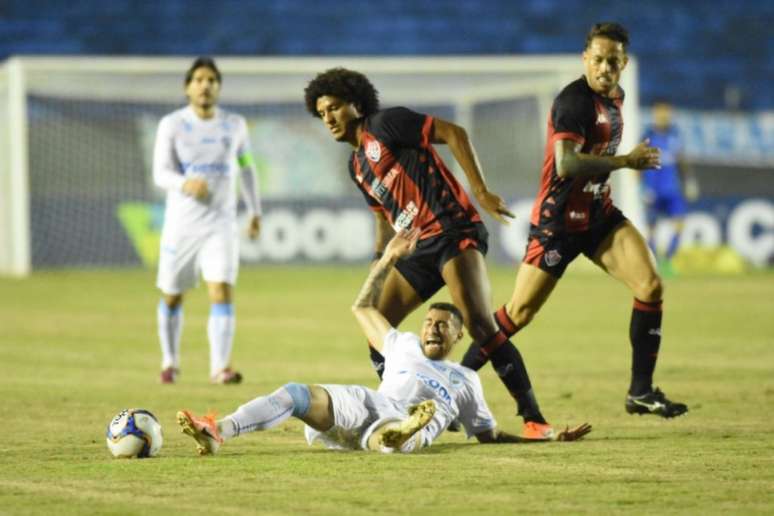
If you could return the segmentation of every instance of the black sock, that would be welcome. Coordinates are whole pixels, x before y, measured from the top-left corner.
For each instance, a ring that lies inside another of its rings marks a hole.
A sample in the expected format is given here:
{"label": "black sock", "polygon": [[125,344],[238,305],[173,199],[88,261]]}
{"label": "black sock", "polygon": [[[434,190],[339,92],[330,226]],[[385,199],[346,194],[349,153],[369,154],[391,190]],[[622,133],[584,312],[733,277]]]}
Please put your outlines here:
{"label": "black sock", "polygon": [[505,334],[500,331],[488,340],[483,349],[488,352],[492,365],[501,381],[517,403],[518,413],[526,422],[531,421],[539,423],[547,423],[542,415],[532,389],[526,366],[519,351],[507,338]]}
{"label": "black sock", "polygon": [[483,367],[488,362],[488,357],[482,353],[480,346],[474,342],[471,343],[462,360],[461,365],[477,371]]}
{"label": "black sock", "polygon": [[630,324],[630,339],[632,347],[632,358],[631,379],[629,394],[635,396],[646,394],[652,390],[652,380],[660,347],[662,314],[661,301],[653,302],[643,302],[635,299]]}
{"label": "black sock", "polygon": [[384,371],[385,359],[383,355],[369,344],[370,360],[373,368],[381,381]]}

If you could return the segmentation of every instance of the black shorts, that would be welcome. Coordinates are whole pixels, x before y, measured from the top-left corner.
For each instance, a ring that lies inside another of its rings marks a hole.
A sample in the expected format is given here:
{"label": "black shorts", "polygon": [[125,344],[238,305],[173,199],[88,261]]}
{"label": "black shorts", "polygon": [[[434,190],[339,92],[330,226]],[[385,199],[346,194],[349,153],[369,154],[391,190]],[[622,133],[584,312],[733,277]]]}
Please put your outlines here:
{"label": "black shorts", "polygon": [[581,252],[587,257],[592,258],[603,241],[612,231],[627,219],[618,208],[614,207],[612,212],[603,219],[595,224],[588,230],[575,233],[552,233],[548,234],[536,226],[532,225],[523,262],[538,267],[559,280],[568,266]]}
{"label": "black shorts", "polygon": [[399,260],[394,266],[415,290],[422,300],[426,301],[445,285],[441,272],[444,265],[451,259],[457,256],[463,251],[469,248],[477,249],[485,256],[488,249],[488,233],[483,223],[477,223],[470,229],[457,231],[453,230],[419,241],[415,251],[409,256]]}

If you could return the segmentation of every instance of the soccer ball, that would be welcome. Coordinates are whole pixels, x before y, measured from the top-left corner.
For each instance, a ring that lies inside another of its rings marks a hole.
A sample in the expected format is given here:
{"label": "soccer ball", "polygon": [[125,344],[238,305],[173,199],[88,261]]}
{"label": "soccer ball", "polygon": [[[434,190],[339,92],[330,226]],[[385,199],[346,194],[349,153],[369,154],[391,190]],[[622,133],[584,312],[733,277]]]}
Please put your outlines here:
{"label": "soccer ball", "polygon": [[163,445],[163,438],[161,426],[155,416],[147,410],[141,409],[124,409],[112,419],[107,428],[107,447],[115,458],[144,458],[156,456]]}

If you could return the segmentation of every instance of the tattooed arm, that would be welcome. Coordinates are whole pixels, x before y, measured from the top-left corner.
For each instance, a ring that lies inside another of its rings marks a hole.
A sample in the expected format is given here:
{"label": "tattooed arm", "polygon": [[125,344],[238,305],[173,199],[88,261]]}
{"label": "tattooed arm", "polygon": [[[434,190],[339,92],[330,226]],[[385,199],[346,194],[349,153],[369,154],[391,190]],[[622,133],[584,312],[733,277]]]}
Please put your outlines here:
{"label": "tattooed arm", "polygon": [[415,229],[399,231],[388,243],[382,256],[372,267],[352,307],[353,313],[370,344],[378,351],[382,350],[384,337],[391,327],[389,323],[381,313],[375,308],[381,294],[384,284],[389,273],[396,261],[403,256],[410,254],[414,249],[420,232]]}

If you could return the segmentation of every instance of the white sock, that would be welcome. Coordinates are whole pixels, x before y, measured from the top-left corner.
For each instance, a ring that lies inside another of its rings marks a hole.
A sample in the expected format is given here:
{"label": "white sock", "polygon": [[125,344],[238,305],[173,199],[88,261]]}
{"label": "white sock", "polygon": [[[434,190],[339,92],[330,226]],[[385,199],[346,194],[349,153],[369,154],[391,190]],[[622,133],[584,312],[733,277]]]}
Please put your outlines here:
{"label": "white sock", "polygon": [[309,408],[310,400],[309,390],[307,386],[298,384],[287,384],[269,395],[258,397],[240,407],[234,412],[218,422],[219,431],[224,439],[238,436],[243,433],[266,430],[280,424],[292,416],[302,416],[306,414]]}
{"label": "white sock", "polygon": [[163,301],[160,301],[157,310],[157,323],[159,340],[162,354],[162,369],[169,367],[173,367],[179,369],[180,343],[180,339],[182,331],[183,317],[182,305],[172,308],[168,307]]}
{"label": "white sock", "polygon": [[213,376],[222,370],[229,366],[234,334],[235,324],[235,317],[233,313],[233,304],[229,303],[217,303],[211,305],[210,315],[208,322],[208,333],[210,348],[210,375]]}

